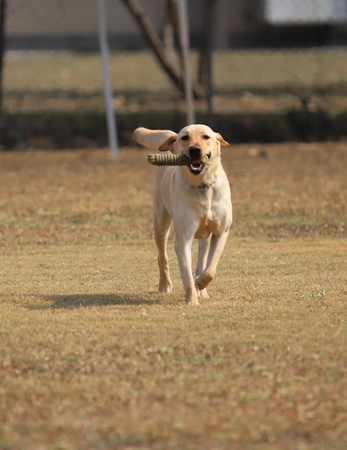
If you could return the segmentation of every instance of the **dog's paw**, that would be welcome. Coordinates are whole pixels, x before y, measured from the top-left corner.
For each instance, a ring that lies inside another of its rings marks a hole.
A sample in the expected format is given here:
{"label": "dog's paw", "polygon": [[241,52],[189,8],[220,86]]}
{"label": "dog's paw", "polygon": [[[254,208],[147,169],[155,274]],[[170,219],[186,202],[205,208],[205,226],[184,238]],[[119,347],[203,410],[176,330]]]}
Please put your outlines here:
{"label": "dog's paw", "polygon": [[206,289],[206,288],[214,278],[214,276],[211,272],[205,271],[201,273],[196,280],[196,286],[198,290],[202,291]]}
{"label": "dog's paw", "polygon": [[171,283],[160,283],[159,285],[159,289],[158,289],[160,293],[168,294],[172,292],[173,288]]}
{"label": "dog's paw", "polygon": [[194,306],[195,305],[199,305],[198,295],[197,291],[194,287],[190,288],[190,287],[185,290],[185,296],[186,304]]}
{"label": "dog's paw", "polygon": [[159,290],[158,291],[163,294],[168,294],[172,293],[172,287],[169,287],[165,288],[159,288]]}
{"label": "dog's paw", "polygon": [[197,289],[198,297],[203,299],[207,299],[211,297],[209,295],[206,288],[201,290]]}
{"label": "dog's paw", "polygon": [[197,298],[195,299],[186,300],[186,304],[189,306],[198,306],[199,304],[199,302]]}

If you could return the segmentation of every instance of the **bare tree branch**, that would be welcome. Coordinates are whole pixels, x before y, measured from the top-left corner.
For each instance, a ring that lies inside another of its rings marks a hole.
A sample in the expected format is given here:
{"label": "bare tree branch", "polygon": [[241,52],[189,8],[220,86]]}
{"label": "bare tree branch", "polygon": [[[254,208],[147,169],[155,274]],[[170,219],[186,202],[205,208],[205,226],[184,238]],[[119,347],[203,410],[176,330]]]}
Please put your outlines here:
{"label": "bare tree branch", "polygon": [[[184,92],[184,84],[182,75],[180,73],[167,52],[163,43],[137,0],[121,0],[128,9],[136,21],[142,31],[153,51],[158,61],[165,72],[177,88],[182,92]],[[193,89],[193,93],[196,98],[201,98],[202,94],[202,91],[199,85],[194,84]]]}

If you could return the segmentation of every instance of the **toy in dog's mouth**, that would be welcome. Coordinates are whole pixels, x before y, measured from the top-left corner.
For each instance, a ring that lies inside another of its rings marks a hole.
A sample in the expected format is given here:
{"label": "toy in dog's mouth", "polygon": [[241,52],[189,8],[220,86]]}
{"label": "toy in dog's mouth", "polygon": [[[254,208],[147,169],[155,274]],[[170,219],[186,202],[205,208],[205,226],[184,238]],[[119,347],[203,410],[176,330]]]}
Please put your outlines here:
{"label": "toy in dog's mouth", "polygon": [[208,164],[213,154],[209,153],[203,156],[199,159],[192,160],[188,155],[184,154],[179,155],[170,153],[165,153],[163,154],[149,154],[147,157],[148,162],[153,165],[161,166],[166,165],[187,165],[192,174],[197,175],[201,174],[204,170],[206,165]]}
{"label": "toy in dog's mouth", "polygon": [[190,172],[195,175],[199,175],[204,171],[205,167],[209,162],[211,158],[211,153],[209,153],[205,155],[200,159],[192,162],[189,165]]}

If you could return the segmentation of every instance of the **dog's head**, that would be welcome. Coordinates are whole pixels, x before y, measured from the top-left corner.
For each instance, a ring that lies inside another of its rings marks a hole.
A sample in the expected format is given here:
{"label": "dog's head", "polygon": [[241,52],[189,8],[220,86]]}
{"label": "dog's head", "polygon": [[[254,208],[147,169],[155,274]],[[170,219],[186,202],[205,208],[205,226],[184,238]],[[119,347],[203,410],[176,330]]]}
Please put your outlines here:
{"label": "dog's head", "polygon": [[220,162],[221,146],[229,146],[229,143],[225,141],[221,135],[205,125],[196,124],[185,127],[177,134],[169,130],[151,130],[143,128],[137,128],[134,132],[133,136],[134,140],[143,145],[153,149],[158,149],[161,151],[170,151],[176,154],[184,154],[190,157],[194,161],[188,167],[189,172],[193,175],[201,175],[207,168],[211,168]]}
{"label": "dog's head", "polygon": [[[199,175],[203,173],[206,167],[210,166],[219,161],[221,146],[227,146],[229,145],[220,134],[213,131],[212,129],[205,125],[196,124],[184,127],[177,135],[168,137],[168,138],[159,148],[160,151],[165,151],[169,150],[177,154],[184,154],[190,157],[194,162],[188,166],[190,172],[194,175]],[[206,163],[201,162],[202,160]]]}

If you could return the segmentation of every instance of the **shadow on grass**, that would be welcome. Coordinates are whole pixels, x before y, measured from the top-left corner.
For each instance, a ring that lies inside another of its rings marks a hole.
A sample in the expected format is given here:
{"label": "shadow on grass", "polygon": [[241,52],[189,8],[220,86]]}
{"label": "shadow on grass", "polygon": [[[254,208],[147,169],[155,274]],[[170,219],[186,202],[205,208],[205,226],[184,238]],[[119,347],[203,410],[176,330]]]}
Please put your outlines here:
{"label": "shadow on grass", "polygon": [[127,306],[150,305],[158,304],[159,300],[153,294],[153,300],[140,295],[123,293],[107,293],[105,294],[74,294],[52,295],[43,296],[45,297],[43,298],[51,303],[49,305],[29,306],[28,309],[35,310],[44,310],[51,309],[55,310],[62,309],[73,309],[90,307],[101,306]]}

